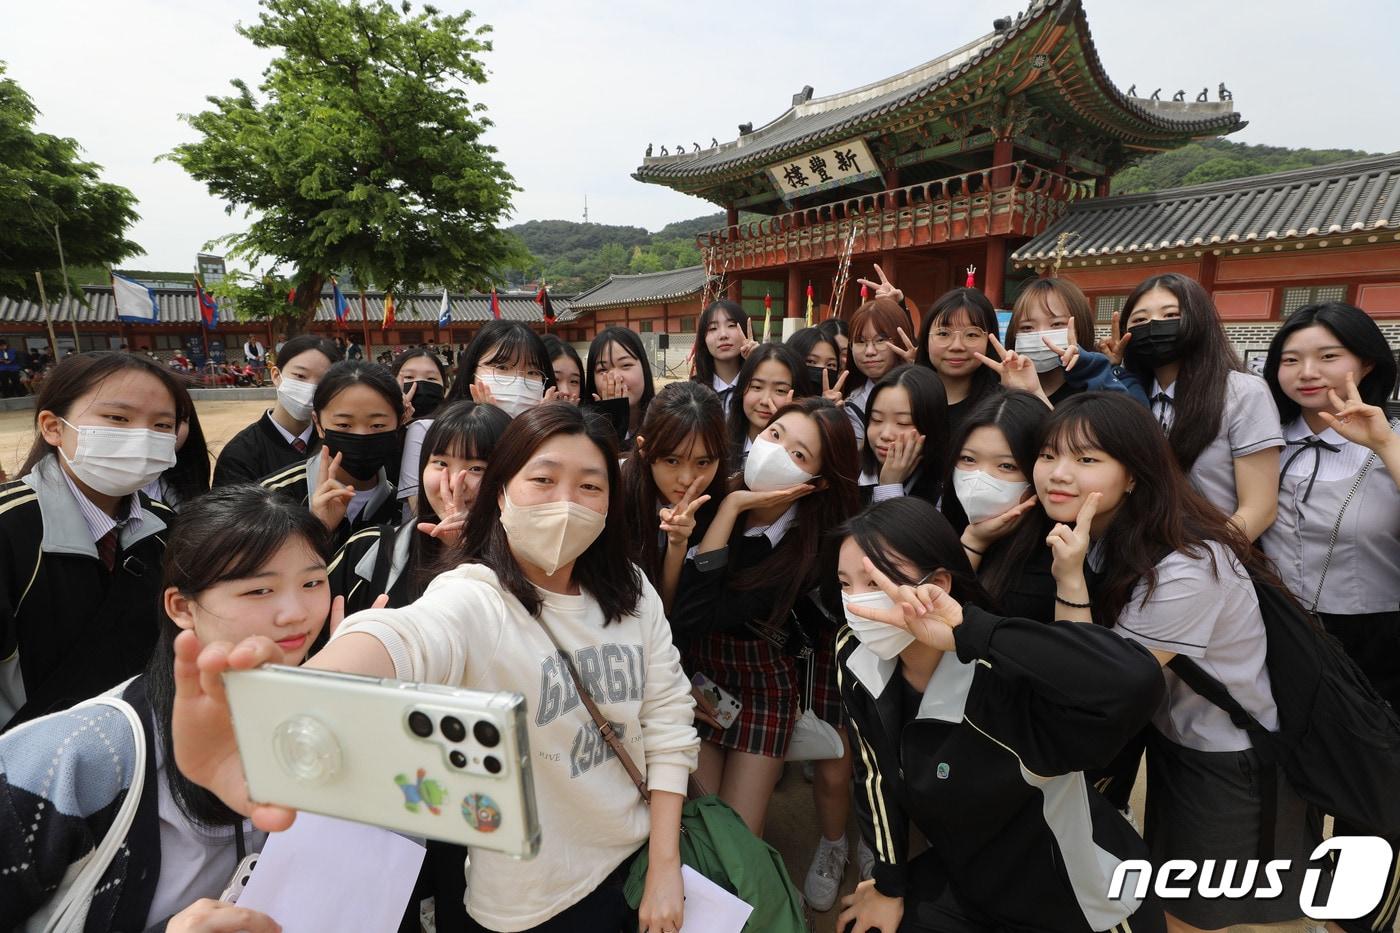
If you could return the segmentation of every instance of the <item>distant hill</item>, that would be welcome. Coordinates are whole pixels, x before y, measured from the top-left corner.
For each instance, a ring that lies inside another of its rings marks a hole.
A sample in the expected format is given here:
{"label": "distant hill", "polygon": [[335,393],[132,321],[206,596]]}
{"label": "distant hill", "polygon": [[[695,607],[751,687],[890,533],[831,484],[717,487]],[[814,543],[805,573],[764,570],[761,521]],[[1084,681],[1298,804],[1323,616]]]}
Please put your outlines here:
{"label": "distant hill", "polygon": [[[588,224],[559,220],[534,221],[506,228],[523,242],[534,260],[529,268],[510,270],[509,280],[517,285],[543,274],[552,288],[562,294],[581,291],[605,280],[610,274],[631,274],[668,270],[702,262],[694,242],[696,235],[725,226],[725,213],[719,212],[671,223],[653,234],[641,227]],[[1183,148],[1150,156],[1114,175],[1111,191],[1115,194],[1129,194],[1271,173],[1361,158],[1372,153],[1339,149],[1315,150],[1243,144],[1222,139],[1190,144]],[[744,215],[745,222],[757,215]]]}

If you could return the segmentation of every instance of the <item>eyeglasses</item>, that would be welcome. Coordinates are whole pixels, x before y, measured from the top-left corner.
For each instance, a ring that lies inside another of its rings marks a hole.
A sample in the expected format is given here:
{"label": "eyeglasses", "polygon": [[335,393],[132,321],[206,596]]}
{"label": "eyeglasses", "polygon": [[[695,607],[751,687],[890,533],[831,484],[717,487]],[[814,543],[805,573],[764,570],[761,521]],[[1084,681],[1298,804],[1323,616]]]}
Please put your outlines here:
{"label": "eyeglasses", "polygon": [[477,369],[477,375],[490,375],[499,380],[504,385],[513,385],[524,379],[544,381],[544,375],[537,369],[529,369],[523,373],[513,370],[507,370],[487,365],[479,365]]}
{"label": "eyeglasses", "polygon": [[987,332],[979,328],[971,328],[960,331],[948,328],[937,328],[932,331],[930,336],[933,342],[940,344],[951,344],[957,336],[961,336],[963,342],[967,344],[985,342],[988,338]]}
{"label": "eyeglasses", "polygon": [[883,350],[890,340],[886,335],[877,335],[876,337],[869,339],[858,338],[852,341],[851,345],[853,349],[859,352],[863,352],[868,349],[879,350]]}

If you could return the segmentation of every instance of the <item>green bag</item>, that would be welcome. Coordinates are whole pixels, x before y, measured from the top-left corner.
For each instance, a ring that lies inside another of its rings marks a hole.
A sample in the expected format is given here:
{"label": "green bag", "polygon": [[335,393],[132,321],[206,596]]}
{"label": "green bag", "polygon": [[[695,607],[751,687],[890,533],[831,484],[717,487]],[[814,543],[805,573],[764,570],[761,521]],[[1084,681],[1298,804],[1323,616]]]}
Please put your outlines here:
{"label": "green bag", "polygon": [[[755,908],[744,928],[744,933],[807,933],[801,899],[790,878],[779,853],[751,832],[738,814],[716,795],[685,801],[681,818],[680,853],[682,862]],[[627,902],[634,909],[638,908],[643,896],[649,854],[644,846],[634,861],[624,887]]]}

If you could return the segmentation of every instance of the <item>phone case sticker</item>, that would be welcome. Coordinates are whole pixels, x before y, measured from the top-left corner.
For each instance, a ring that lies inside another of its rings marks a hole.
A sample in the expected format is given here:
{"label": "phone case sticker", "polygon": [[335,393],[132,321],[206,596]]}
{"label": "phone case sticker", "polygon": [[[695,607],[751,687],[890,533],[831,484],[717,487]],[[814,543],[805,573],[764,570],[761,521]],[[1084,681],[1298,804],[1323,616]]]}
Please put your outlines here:
{"label": "phone case sticker", "polygon": [[425,806],[432,815],[441,814],[441,805],[446,798],[446,789],[438,781],[426,777],[426,770],[421,768],[416,771],[416,780],[411,780],[404,774],[397,774],[394,779],[404,796],[404,805],[406,810],[413,813],[420,813],[420,806]]}
{"label": "phone case sticker", "polygon": [[500,809],[492,798],[484,794],[468,794],[462,801],[462,813],[470,825],[477,830],[484,833],[494,832],[500,827],[501,821]]}

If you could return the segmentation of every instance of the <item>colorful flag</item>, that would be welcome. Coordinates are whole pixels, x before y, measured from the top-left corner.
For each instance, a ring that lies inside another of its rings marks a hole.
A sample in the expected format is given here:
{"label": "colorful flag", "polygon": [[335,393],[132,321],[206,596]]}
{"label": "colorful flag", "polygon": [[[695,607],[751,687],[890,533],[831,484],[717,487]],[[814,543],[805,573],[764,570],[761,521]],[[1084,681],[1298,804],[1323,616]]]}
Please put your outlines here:
{"label": "colorful flag", "polygon": [[501,308],[496,288],[493,286],[490,299],[490,309],[494,319],[500,320],[502,316],[501,312]]}
{"label": "colorful flag", "polygon": [[447,289],[444,286],[439,313],[438,322],[439,327],[448,326],[451,321],[451,317],[450,302]]}
{"label": "colorful flag", "polygon": [[806,291],[806,326],[813,326],[814,322],[814,288],[809,280]]}
{"label": "colorful flag", "polygon": [[764,297],[764,322],[762,342],[768,342],[770,335],[770,325],[772,305],[771,293],[766,293]]}
{"label": "colorful flag", "polygon": [[546,285],[542,284],[535,300],[541,306],[544,322],[548,325],[552,325],[556,318]]}
{"label": "colorful flag", "polygon": [[392,293],[388,293],[385,298],[384,307],[384,314],[381,326],[381,330],[385,330],[394,325],[396,312],[395,302]]}
{"label": "colorful flag", "polygon": [[337,279],[332,278],[333,292],[333,299],[334,311],[337,322],[337,327],[341,328],[345,327],[346,314],[348,313],[349,307],[348,301],[339,288]]}
{"label": "colorful flag", "polygon": [[205,291],[200,280],[197,275],[194,280],[198,305],[206,329],[212,330],[218,324],[218,307],[217,302],[212,295]]}
{"label": "colorful flag", "polygon": [[158,306],[153,290],[132,279],[112,273],[113,293],[118,315],[123,321],[152,323],[158,321]]}

